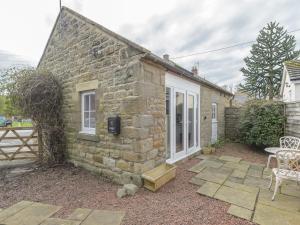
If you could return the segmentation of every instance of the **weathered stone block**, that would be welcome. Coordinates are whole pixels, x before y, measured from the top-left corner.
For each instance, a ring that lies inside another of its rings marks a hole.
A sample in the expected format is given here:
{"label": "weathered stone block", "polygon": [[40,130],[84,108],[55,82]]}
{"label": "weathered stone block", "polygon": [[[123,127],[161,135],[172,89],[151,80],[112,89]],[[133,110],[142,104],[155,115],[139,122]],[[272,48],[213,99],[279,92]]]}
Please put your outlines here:
{"label": "weathered stone block", "polygon": [[115,160],[115,159],[110,158],[106,157],[103,157],[103,164],[109,167],[110,168],[114,168],[116,163]]}
{"label": "weathered stone block", "polygon": [[124,171],[131,171],[131,166],[129,162],[125,162],[127,161],[120,159],[122,160],[118,160],[116,163],[116,167],[119,168]]}

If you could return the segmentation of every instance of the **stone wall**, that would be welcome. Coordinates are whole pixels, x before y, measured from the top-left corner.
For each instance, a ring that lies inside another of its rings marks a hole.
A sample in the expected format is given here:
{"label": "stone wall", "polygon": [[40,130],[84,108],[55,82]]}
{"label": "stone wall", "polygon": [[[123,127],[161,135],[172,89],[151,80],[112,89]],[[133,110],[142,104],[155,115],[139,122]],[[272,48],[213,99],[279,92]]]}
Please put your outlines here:
{"label": "stone wall", "polygon": [[235,107],[228,107],[226,108],[225,109],[225,138],[230,140],[234,141],[238,140],[239,134],[239,123],[241,111],[241,108]]}
{"label": "stone wall", "polygon": [[200,114],[201,118],[200,123],[200,133],[201,147],[207,146],[211,143],[212,125],[212,103],[217,103],[217,108],[218,132],[218,139],[221,139],[225,137],[225,116],[224,118],[225,111],[225,107],[228,107],[230,103],[230,98],[231,96],[225,94],[212,88],[201,85],[200,92],[200,99],[201,103],[200,108]]}
{"label": "stone wall", "polygon": [[[63,109],[66,129],[68,158],[71,162],[119,183],[134,183],[141,185],[141,173],[150,169],[165,160],[164,138],[165,140],[164,115],[165,111],[164,70],[160,68],[140,60],[141,53],[124,43],[93,24],[88,22],[64,8],[57,22],[40,63],[38,69],[50,71],[60,79],[63,86],[64,102]],[[80,133],[81,124],[80,97],[80,92],[91,88],[96,90],[96,135],[86,135]],[[107,132],[107,117],[119,115],[121,119],[121,134],[116,136]]]}
{"label": "stone wall", "polygon": [[300,102],[295,102],[293,103],[287,103],[285,106],[285,114],[287,118],[287,120],[285,126],[285,135],[295,136],[300,138]]}

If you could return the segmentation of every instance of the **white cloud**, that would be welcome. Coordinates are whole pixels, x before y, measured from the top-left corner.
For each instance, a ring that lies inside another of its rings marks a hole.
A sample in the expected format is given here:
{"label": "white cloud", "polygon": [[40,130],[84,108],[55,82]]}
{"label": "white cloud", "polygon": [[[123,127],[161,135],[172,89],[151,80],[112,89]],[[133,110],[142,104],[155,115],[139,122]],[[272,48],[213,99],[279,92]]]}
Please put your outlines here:
{"label": "white cloud", "polygon": [[[160,56],[164,53],[169,53],[171,57],[184,55],[200,51],[204,51],[255,39],[259,30],[267,23],[275,20],[279,22],[289,30],[299,28],[300,16],[299,12],[300,4],[299,0],[230,0],[156,0],[148,1],[132,0],[128,1],[116,0],[104,1],[92,0],[62,0],[62,3],[106,27],[121,34],[130,39],[142,45]],[[47,0],[23,0],[1,1],[0,14],[1,39],[0,50],[9,52],[16,55],[21,55],[35,65],[38,61],[41,55],[59,10],[59,1]],[[208,79],[221,85],[239,82],[242,78],[239,70],[243,65],[243,59],[249,52],[249,46],[243,46],[222,51],[175,60],[189,70],[195,62],[199,62],[201,72]],[[300,32],[294,34],[300,47]]]}

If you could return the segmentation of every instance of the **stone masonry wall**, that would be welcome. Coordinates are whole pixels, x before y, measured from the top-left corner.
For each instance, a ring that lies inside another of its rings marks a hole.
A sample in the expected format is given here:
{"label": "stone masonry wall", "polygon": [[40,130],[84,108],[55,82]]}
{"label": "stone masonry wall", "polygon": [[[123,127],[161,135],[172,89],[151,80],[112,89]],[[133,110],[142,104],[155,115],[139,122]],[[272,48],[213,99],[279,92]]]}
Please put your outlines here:
{"label": "stone masonry wall", "polygon": [[[140,61],[141,53],[103,31],[65,9],[61,13],[38,69],[50,71],[60,79],[63,86],[64,102],[64,120],[66,129],[68,158],[71,162],[119,183],[133,183],[141,185],[141,173],[150,169],[165,160],[164,137],[165,133],[164,126],[165,101],[164,90],[164,73],[162,69]],[[96,89],[96,136],[80,134],[81,121],[80,100],[80,91],[90,88]],[[117,136],[107,133],[107,117],[119,115],[121,119],[121,134]]]}
{"label": "stone masonry wall", "polygon": [[287,120],[286,119],[285,130],[285,135],[300,137],[300,102],[295,102],[291,103],[286,103],[285,108],[285,113]]}
{"label": "stone masonry wall", "polygon": [[212,103],[217,103],[217,107],[218,133],[218,139],[226,137],[225,136],[225,116],[224,118],[225,111],[225,107],[228,107],[230,103],[230,96],[213,89],[212,88],[201,85],[201,89],[200,96],[201,100],[200,111],[201,120],[200,121],[200,127],[201,127],[200,131],[201,147],[207,146],[211,143],[212,127]]}
{"label": "stone masonry wall", "polygon": [[228,107],[226,108],[225,109],[225,137],[229,139],[229,140],[236,141],[239,139],[239,127],[238,129],[240,117],[241,112],[241,108],[233,107]]}

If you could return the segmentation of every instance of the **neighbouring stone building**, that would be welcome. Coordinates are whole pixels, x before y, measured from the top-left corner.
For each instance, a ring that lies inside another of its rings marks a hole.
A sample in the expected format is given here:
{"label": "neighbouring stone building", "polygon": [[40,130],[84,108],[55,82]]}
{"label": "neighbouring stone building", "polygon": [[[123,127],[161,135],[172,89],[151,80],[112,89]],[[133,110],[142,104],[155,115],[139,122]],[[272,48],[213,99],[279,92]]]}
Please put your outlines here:
{"label": "neighbouring stone building", "polygon": [[[211,143],[224,136],[224,110],[229,104],[233,96],[231,93],[170,61],[167,56],[161,58],[140,46],[101,26],[68,8],[63,7],[57,19],[38,66],[38,70],[46,70],[51,72],[59,78],[63,86],[64,102],[64,113],[67,141],[67,148],[68,158],[70,162],[106,177],[118,183],[132,183],[141,184],[140,174],[164,162],[173,163],[190,155],[199,152],[202,147]],[[120,119],[120,133],[117,132],[118,119]],[[113,121],[108,127],[109,117]]]}

